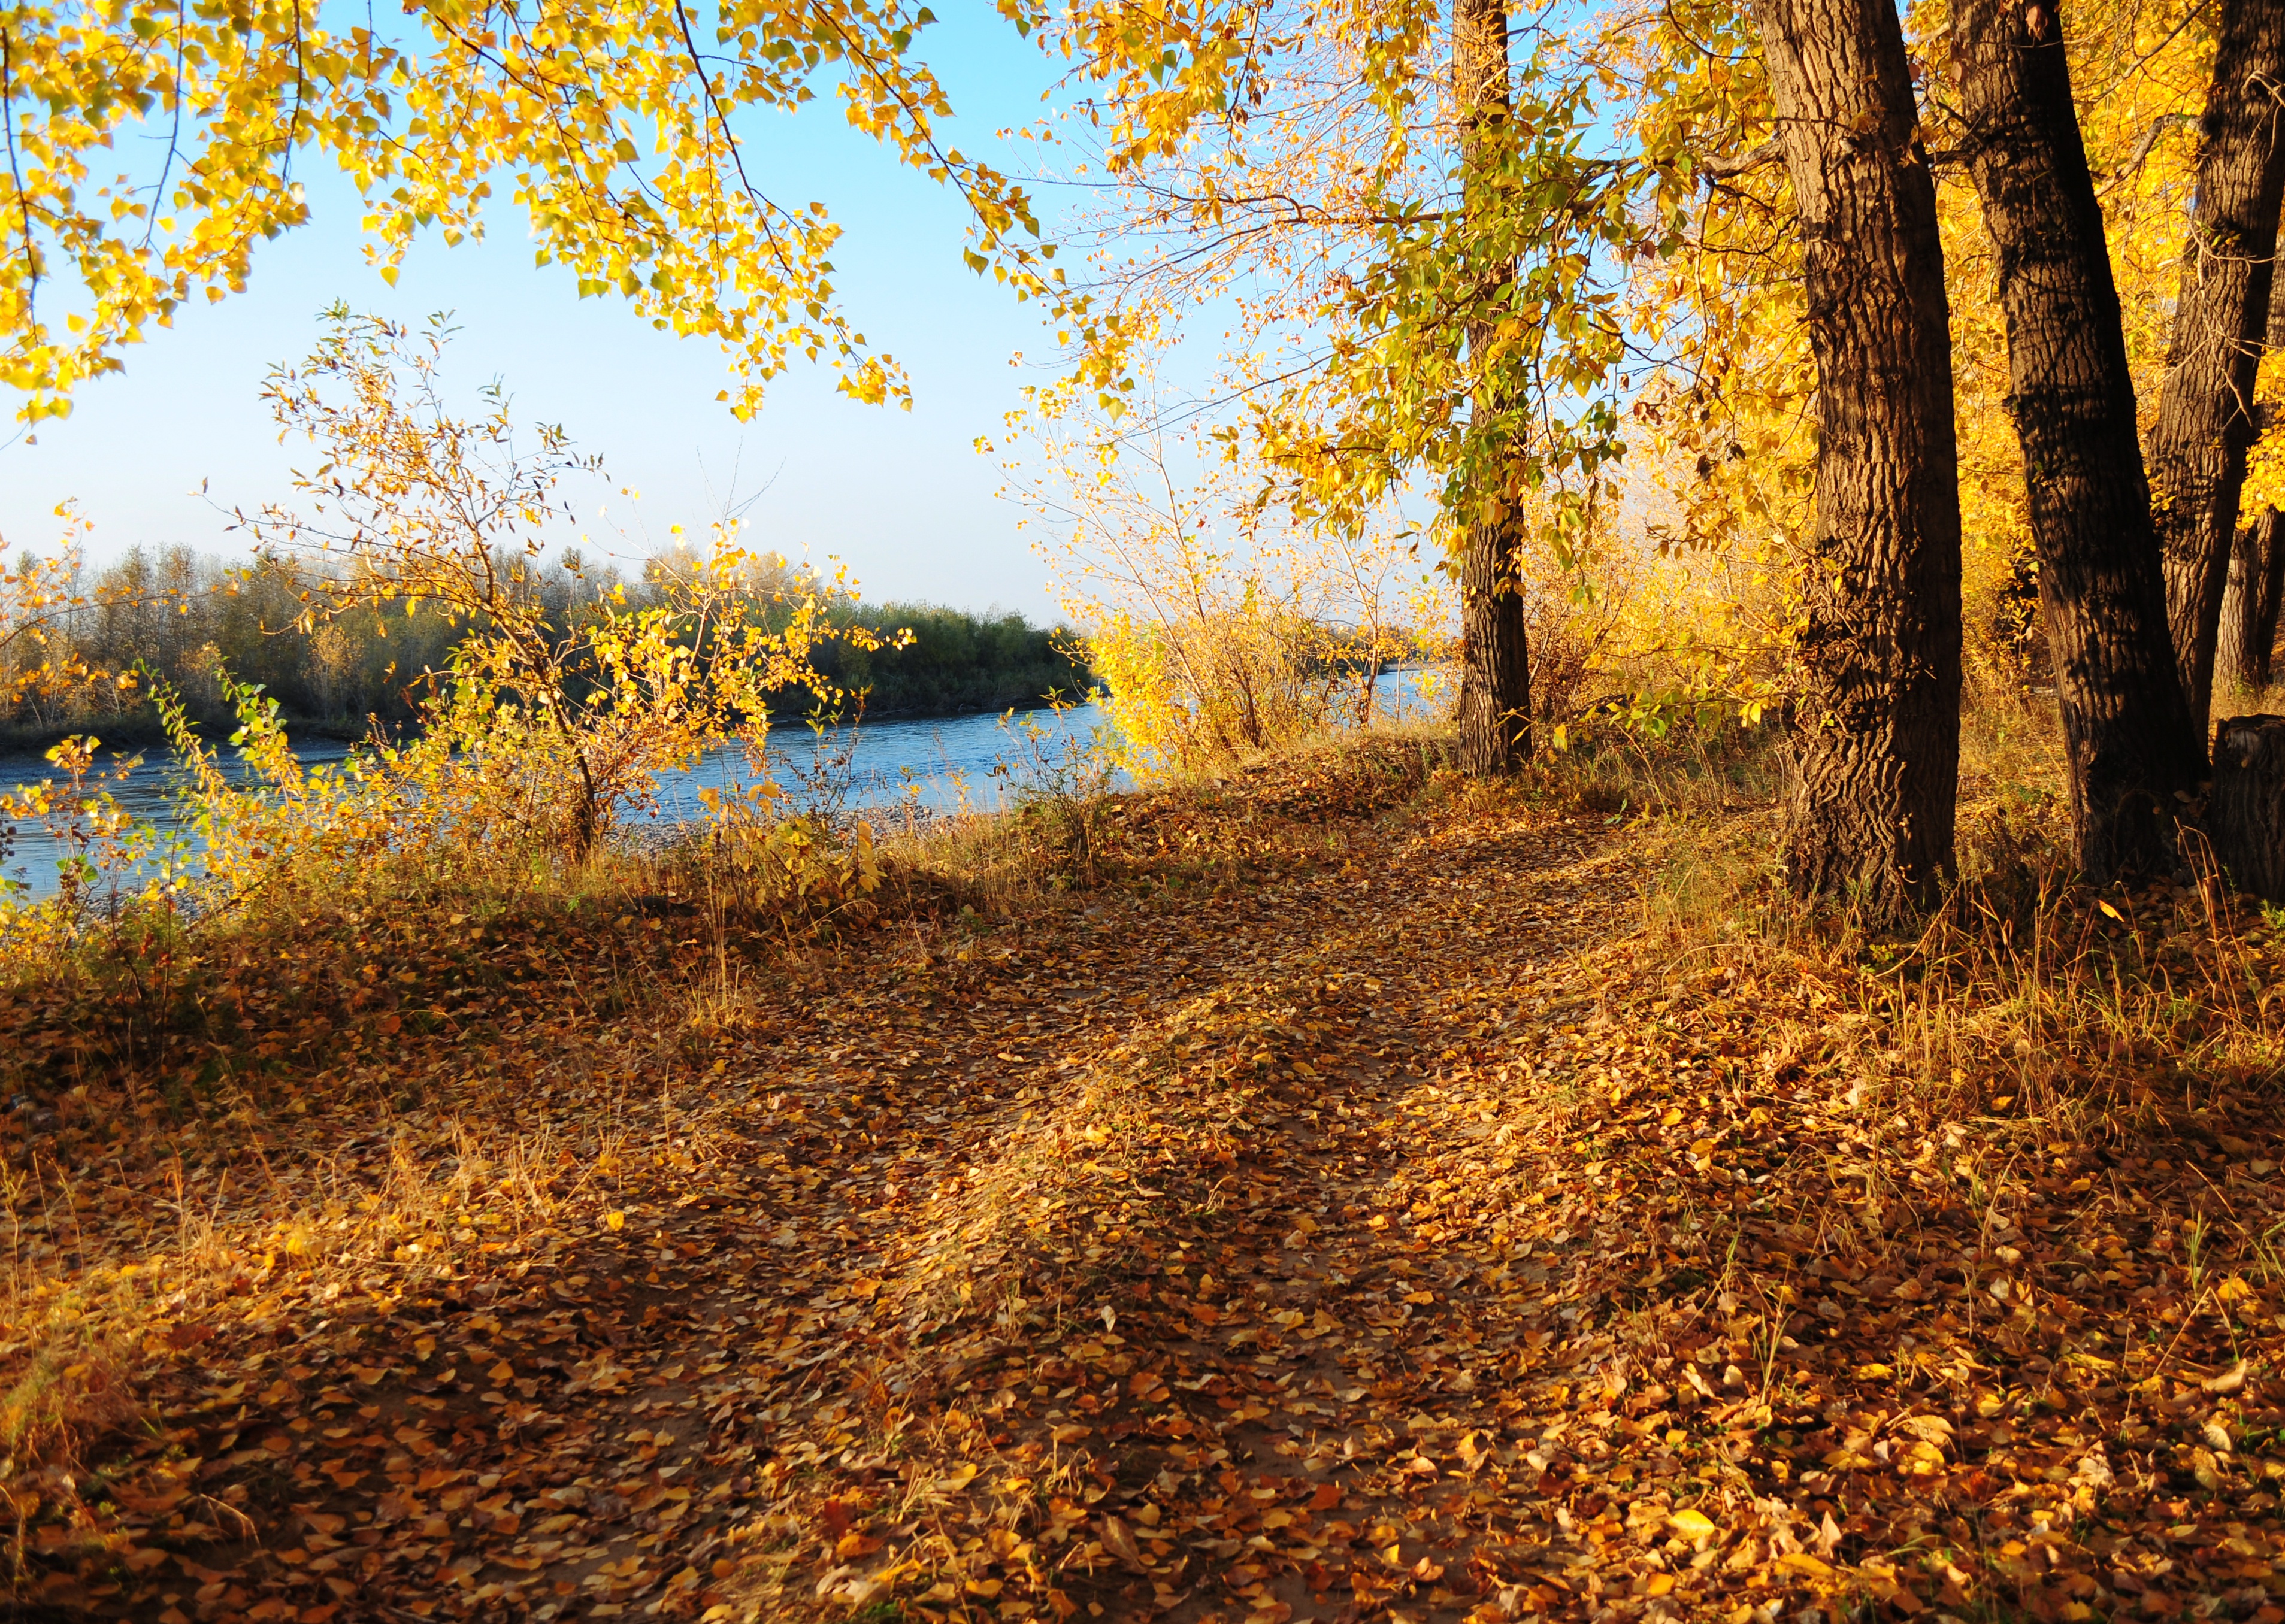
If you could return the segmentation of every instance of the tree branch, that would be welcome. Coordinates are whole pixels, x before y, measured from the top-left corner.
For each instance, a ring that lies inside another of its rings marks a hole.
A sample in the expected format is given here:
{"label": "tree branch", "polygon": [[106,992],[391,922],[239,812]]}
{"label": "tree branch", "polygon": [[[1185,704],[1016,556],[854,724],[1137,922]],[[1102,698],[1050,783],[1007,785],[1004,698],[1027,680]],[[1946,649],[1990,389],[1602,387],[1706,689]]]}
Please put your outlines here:
{"label": "tree branch", "polygon": [[1711,158],[1700,161],[1696,167],[1700,174],[1716,181],[1730,179],[1752,169],[1779,160],[1780,153],[1776,137],[1772,136],[1745,153],[1728,158]]}
{"label": "tree branch", "polygon": [[2109,192],[2134,177],[2143,166],[2161,136],[2168,129],[2181,125],[2193,125],[2197,122],[2196,115],[2184,111],[2159,114],[2140,137],[2124,164],[2110,177],[2100,190],[2098,195]]}

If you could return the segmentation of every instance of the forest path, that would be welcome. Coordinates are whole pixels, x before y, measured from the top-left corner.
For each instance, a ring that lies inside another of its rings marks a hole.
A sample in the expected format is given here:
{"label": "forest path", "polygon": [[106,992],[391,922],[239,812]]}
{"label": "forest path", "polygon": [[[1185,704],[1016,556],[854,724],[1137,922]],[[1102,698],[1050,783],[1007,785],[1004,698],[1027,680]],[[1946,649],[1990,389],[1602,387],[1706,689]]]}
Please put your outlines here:
{"label": "forest path", "polygon": [[[1026,1604],[1121,1618],[1355,1615],[1416,1589],[1430,1616],[1457,1617],[1485,1597],[1463,1526],[1422,1511],[1434,1445],[1488,1451],[1475,1350],[1513,1282],[1476,1267],[1437,1216],[1475,1205],[1473,1154],[1499,1134],[1504,1090],[1533,1075],[1500,1063],[1547,1033],[1550,1011],[1592,1003],[1563,973],[1580,947],[1640,917],[1623,856],[1604,826],[1513,807],[1430,824],[1362,816],[1303,782],[1289,804],[1317,860],[1232,894],[1115,887],[994,956],[957,1000],[878,1020],[852,1010],[831,1042],[790,1041],[753,1072],[812,1117],[786,1143],[788,1180],[746,1211],[797,1264],[767,1291],[774,1368],[804,1370],[790,1412],[771,1403],[788,1378],[746,1403],[782,1495],[818,1471],[838,1488],[761,1518],[762,1543],[817,1558],[791,1593],[768,1589],[766,1617],[801,1603],[830,1613],[902,1590],[915,1611],[1020,1617]],[[1567,1090],[1577,1059],[1555,1055],[1529,1087]],[[1291,1534],[1277,1562],[1260,1560],[1263,1517]],[[745,1305],[766,1268],[709,1306],[715,1316]],[[860,1157],[836,1129],[881,1146]]]}
{"label": "forest path", "polygon": [[[2221,1206],[2166,1158],[1978,1126],[1982,1145],[1877,1102],[1909,1060],[1862,985],[1811,959],[1724,957],[1645,925],[1637,837],[1518,791],[1468,788],[1392,746],[1276,762],[1224,790],[1119,802],[1095,832],[1100,883],[985,922],[911,898],[836,945],[789,955],[673,912],[482,946],[541,967],[533,984],[421,994],[449,1018],[377,1026],[395,1047],[195,1164],[205,1227],[192,1245],[182,1160],[72,1186],[75,1287],[177,1247],[116,1369],[134,1414],[70,1515],[28,1513],[27,1584],[55,1616],[201,1619],[1168,1620],[1171,1624],[1754,1619],[1872,1605],[2080,1620],[2099,1606],[2269,1619],[2280,1416],[2234,1362],[2277,1340],[2277,1282],[2214,1249],[2179,1268],[2179,1237],[2264,1234],[2285,1139],[2260,1101],[2196,1127],[2240,1159]],[[376,1124],[373,1087],[418,1075],[423,1091]],[[421,974],[475,986],[442,956]]]}

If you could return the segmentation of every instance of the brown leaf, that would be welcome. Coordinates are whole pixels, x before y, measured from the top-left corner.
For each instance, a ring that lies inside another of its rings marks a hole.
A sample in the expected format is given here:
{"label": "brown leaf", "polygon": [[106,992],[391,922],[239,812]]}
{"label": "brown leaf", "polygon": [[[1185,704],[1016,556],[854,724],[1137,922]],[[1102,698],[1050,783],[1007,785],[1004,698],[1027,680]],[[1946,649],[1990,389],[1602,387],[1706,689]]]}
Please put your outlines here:
{"label": "brown leaf", "polygon": [[2237,1393],[2244,1386],[2248,1373],[2248,1362],[2241,1357],[2230,1369],[2202,1383],[2201,1390],[2208,1394],[2225,1395]]}
{"label": "brown leaf", "polygon": [[1142,1555],[1130,1531],[1121,1520],[1114,1516],[1105,1516],[1099,1523],[1098,1531],[1104,1548],[1126,1565],[1139,1571],[1147,1571]]}

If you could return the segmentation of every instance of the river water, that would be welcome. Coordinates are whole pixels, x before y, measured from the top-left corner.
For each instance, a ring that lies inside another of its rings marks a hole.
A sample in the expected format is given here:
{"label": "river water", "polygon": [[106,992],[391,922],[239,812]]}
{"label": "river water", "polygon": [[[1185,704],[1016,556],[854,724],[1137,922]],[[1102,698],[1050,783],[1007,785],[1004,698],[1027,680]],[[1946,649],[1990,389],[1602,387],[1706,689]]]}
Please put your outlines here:
{"label": "river water", "polygon": [[[1064,710],[874,720],[855,730],[828,729],[820,734],[799,723],[773,726],[766,739],[772,775],[798,806],[822,796],[838,796],[846,808],[876,810],[890,821],[908,808],[918,812],[993,811],[1089,746],[1107,721],[1100,708],[1090,704]],[[662,777],[657,813],[621,820],[634,834],[662,833],[703,814],[699,790],[751,781],[753,776],[742,748],[713,751],[688,771]],[[143,761],[123,781],[107,784],[124,810],[163,832],[185,824],[173,757],[161,747],[101,755],[107,765],[139,753]],[[18,898],[35,900],[56,890],[60,847],[44,826],[17,824],[0,873],[29,888]],[[1397,671],[1380,679],[1381,709],[1390,715],[1420,715],[1425,708],[1414,671]],[[0,789],[54,778],[56,770],[38,753],[0,754]],[[340,761],[349,751],[340,741],[311,741],[294,746],[305,766]],[[249,776],[235,751],[224,747],[217,765],[236,783]],[[1127,788],[1121,773],[1106,787]]]}

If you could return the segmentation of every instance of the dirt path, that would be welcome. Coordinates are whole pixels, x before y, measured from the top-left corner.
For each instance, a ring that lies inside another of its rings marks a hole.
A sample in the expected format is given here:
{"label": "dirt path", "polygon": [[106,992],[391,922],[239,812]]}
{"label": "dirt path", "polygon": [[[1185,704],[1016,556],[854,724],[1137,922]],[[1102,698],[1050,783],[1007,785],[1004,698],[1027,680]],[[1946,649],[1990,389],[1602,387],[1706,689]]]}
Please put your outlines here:
{"label": "dirt path", "polygon": [[[1643,936],[1629,844],[1604,825],[1496,796],[1468,803],[1369,760],[1284,765],[1227,797],[1127,804],[1102,836],[1111,881],[994,929],[908,917],[805,961],[726,961],[694,933],[679,1012],[628,1017],[355,1138],[346,1110],[227,1164],[277,1192],[231,1225],[243,1273],[221,1293],[157,1300],[129,1389],[137,1416],[70,1520],[27,1519],[53,1611],[161,1620],[582,1618],[1286,1620],[1773,1618],[1881,1603],[1898,1617],[2002,1594],[2019,1616],[2079,1620],[2095,1605],[2270,1619],[2265,1411],[2232,1357],[2256,1355],[2273,1288],[2237,1282],[2215,1318],[2094,1255],[2174,1243],[2164,1213],[2086,1192],[2099,1177],[2157,1191],[2170,1165],[2086,1147],[1980,1164],[1932,1140],[1889,1152],[1849,1069],[1803,1047],[1802,1021],[1835,996],[1808,976],[1750,986],[1720,966],[1665,961]],[[316,1167],[398,1226],[387,1256],[334,1245],[312,1204]]]}
{"label": "dirt path", "polygon": [[[649,1390],[690,1419],[664,1429],[629,1408],[543,1457],[581,1466],[633,1426],[634,1458],[732,1485],[718,1521],[766,1553],[835,1556],[761,1602],[766,1616],[904,1592],[914,1611],[1024,1617],[1023,1589],[1047,1609],[1188,1619],[1310,1606],[1313,1582],[1341,1612],[1414,1584],[1440,1617],[1458,1612],[1468,1512],[1422,1515],[1438,1473],[1423,1445],[1488,1449],[1475,1353],[1501,1298],[1435,1218],[1471,1201],[1469,1153],[1496,1134],[1500,1099],[1474,1071],[1536,1009],[1564,997],[1563,957],[1635,906],[1619,859],[1582,828],[1512,815],[1502,827],[1397,834],[1335,824],[1325,867],[1236,898],[1103,896],[1064,926],[985,954],[953,992],[908,994],[776,1044],[742,1063],[772,1101],[768,1129],[711,1147],[684,1206],[630,1213],[629,1304],[648,1322],[605,1357],[631,1385],[691,1377],[695,1338],[718,1385]],[[655,1557],[630,1526],[599,1554],[554,1553],[537,1578],[567,1611],[656,1581],[705,1592],[714,1549],[702,1492],[692,1525],[660,1534]],[[1259,1560],[1264,1517],[1271,1531],[1331,1524],[1333,1542],[1378,1542],[1357,1567]],[[579,1473],[589,1487],[639,1506],[656,1492],[649,1479]]]}

